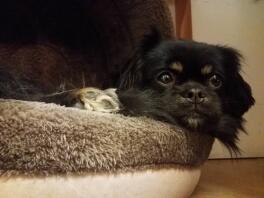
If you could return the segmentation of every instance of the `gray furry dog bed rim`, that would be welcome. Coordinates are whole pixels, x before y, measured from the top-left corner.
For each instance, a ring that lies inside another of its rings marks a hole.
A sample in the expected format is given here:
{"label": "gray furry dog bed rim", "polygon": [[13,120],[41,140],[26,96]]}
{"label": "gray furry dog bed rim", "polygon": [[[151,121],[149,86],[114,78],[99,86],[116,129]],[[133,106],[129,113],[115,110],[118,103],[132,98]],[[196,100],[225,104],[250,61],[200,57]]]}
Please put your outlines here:
{"label": "gray furry dog bed rim", "polygon": [[138,170],[168,166],[172,167],[176,166],[185,167],[199,167],[208,158],[214,139],[206,135],[184,130],[178,127],[143,117],[126,117],[122,115],[95,112],[63,107],[53,104],[0,99],[0,175],[38,175],[94,173],[119,172],[130,170]]}

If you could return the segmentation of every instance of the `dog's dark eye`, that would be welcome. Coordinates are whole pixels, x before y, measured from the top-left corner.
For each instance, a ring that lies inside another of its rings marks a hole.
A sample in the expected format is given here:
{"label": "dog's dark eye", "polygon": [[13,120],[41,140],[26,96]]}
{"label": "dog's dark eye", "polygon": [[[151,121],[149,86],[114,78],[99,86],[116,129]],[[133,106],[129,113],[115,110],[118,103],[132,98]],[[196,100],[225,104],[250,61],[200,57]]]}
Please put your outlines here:
{"label": "dog's dark eye", "polygon": [[157,77],[157,81],[162,84],[166,85],[174,83],[175,79],[173,74],[171,72],[168,71],[160,73]]}
{"label": "dog's dark eye", "polygon": [[215,75],[214,74],[211,78],[210,77],[208,83],[210,84],[208,85],[215,89],[217,89],[221,87],[222,85],[222,81],[219,76]]}

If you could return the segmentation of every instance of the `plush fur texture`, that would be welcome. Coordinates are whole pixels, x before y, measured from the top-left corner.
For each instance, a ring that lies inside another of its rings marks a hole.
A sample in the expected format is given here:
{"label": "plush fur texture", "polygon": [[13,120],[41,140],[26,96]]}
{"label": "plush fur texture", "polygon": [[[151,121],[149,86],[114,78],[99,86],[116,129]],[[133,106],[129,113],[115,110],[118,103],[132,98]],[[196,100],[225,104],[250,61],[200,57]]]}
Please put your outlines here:
{"label": "plush fur texture", "polygon": [[118,114],[112,114],[80,110],[75,108],[67,108],[57,105],[34,102],[7,100],[0,99],[0,175],[41,175],[75,173],[91,173],[135,171],[148,168],[152,169],[161,166],[173,167],[177,166],[186,167],[199,167],[207,158],[210,152],[213,142],[213,138],[205,134],[194,133],[190,131],[184,130],[177,126],[174,126],[143,117],[138,118],[128,117]]}
{"label": "plush fur texture", "polygon": [[164,40],[157,30],[153,29],[151,34],[145,37],[141,47],[130,62],[120,81],[119,93],[119,98],[124,107],[124,112],[131,115],[144,115],[168,122],[173,124],[177,124],[194,131],[207,133],[217,138],[232,152],[240,152],[237,144],[239,131],[243,129],[243,115],[255,102],[251,92],[250,86],[245,82],[239,73],[241,68],[240,62],[241,56],[237,50],[223,46],[217,46],[193,41],[177,40]]}

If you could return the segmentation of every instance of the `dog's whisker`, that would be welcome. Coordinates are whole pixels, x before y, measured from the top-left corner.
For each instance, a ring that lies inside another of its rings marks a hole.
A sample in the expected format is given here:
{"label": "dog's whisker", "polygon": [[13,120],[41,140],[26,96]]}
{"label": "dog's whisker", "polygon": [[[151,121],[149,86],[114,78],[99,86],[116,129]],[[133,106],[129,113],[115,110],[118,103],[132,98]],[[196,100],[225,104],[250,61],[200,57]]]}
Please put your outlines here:
{"label": "dog's whisker", "polygon": [[56,92],[51,94],[47,94],[42,97],[51,97],[63,94],[71,92],[77,89],[71,89],[69,90],[62,91],[60,92]]}

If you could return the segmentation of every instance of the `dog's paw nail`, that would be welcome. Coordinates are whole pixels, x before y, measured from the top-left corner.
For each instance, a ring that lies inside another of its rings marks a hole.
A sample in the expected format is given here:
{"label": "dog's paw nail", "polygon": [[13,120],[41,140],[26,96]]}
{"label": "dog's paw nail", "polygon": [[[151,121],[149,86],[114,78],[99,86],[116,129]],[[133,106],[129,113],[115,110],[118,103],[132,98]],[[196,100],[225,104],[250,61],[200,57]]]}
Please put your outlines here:
{"label": "dog's paw nail", "polygon": [[77,102],[73,104],[73,107],[76,108],[80,109],[84,109],[84,105],[80,102]]}

